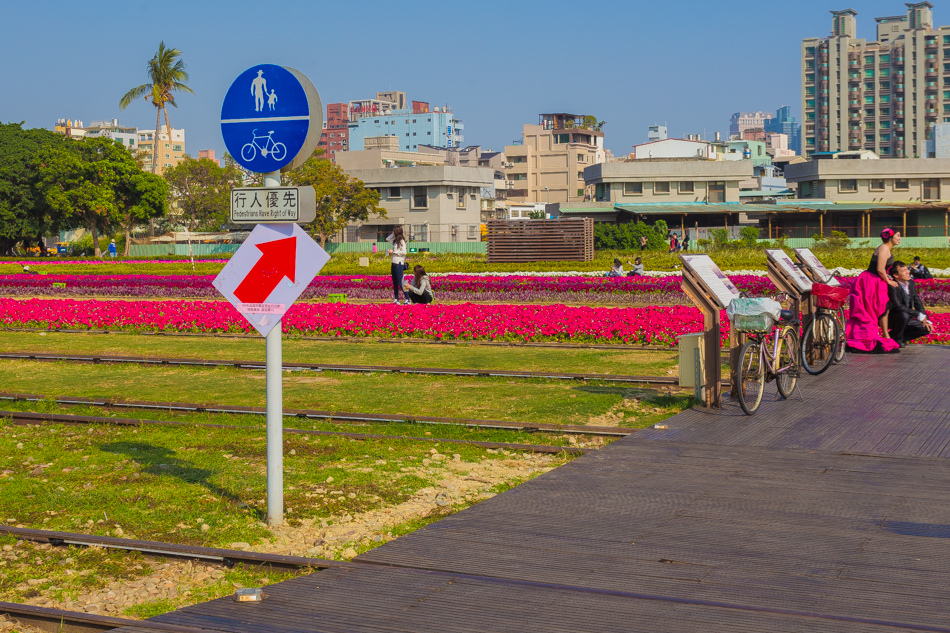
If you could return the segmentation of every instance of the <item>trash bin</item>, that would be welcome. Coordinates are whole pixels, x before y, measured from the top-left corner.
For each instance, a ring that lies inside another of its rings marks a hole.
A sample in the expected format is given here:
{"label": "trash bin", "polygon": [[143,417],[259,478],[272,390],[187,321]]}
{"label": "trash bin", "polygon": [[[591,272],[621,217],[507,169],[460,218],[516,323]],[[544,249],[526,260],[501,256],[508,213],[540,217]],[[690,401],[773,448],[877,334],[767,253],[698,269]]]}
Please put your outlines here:
{"label": "trash bin", "polygon": [[684,387],[690,387],[695,388],[704,384],[705,367],[704,340],[704,333],[692,333],[679,337],[679,386]]}

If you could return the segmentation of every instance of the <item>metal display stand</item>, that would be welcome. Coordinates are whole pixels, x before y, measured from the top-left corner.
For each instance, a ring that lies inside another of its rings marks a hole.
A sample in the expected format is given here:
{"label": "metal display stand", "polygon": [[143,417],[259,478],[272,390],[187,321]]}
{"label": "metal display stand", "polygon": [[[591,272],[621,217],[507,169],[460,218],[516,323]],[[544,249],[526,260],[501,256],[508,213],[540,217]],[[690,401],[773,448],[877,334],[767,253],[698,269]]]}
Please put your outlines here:
{"label": "metal display stand", "polygon": [[[800,270],[814,283],[821,283],[840,288],[840,283],[812,252],[809,248],[795,248],[794,253],[800,264]],[[810,325],[817,311],[817,306],[809,291],[804,307],[802,320],[803,332]]]}
{"label": "metal display stand", "polygon": [[[703,313],[704,321],[704,335],[703,339],[705,358],[702,399],[705,407],[722,408],[721,393],[722,388],[720,339],[721,335],[720,320],[720,311],[726,308],[731,299],[739,297],[739,291],[707,255],[679,255],[683,265],[681,287],[683,291]],[[731,382],[734,390],[737,384],[736,371],[738,364],[738,354],[741,347],[741,337],[733,333],[730,338],[730,352]]]}

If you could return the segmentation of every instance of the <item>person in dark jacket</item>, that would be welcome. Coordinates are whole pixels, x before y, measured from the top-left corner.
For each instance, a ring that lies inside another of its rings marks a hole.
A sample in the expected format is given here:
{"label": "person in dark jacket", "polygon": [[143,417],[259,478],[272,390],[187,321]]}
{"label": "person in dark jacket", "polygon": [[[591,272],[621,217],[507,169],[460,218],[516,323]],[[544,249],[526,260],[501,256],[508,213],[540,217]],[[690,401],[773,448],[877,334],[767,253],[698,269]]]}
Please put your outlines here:
{"label": "person in dark jacket", "polygon": [[912,264],[909,268],[911,275],[913,279],[932,279],[933,277],[928,268],[923,265],[919,256],[915,256]]}
{"label": "person in dark jacket", "polygon": [[918,294],[909,268],[902,261],[895,261],[890,268],[891,277],[897,282],[897,286],[889,286],[888,290],[889,298],[889,331],[890,337],[903,347],[908,342],[917,338],[928,335],[933,329],[933,325],[929,319],[923,304]]}

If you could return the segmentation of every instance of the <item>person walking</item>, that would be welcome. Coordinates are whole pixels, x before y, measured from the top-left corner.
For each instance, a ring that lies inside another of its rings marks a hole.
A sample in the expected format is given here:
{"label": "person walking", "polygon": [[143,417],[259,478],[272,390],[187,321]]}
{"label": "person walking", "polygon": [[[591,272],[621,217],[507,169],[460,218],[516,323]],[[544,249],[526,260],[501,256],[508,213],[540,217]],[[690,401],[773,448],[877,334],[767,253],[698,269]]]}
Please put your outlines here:
{"label": "person walking", "polygon": [[407,304],[409,300],[403,288],[403,276],[405,268],[405,259],[407,252],[407,248],[403,228],[400,224],[399,226],[394,227],[392,235],[392,248],[387,250],[387,255],[391,256],[391,274],[393,286],[394,297],[393,304],[399,304],[399,293],[402,288],[404,298]]}
{"label": "person walking", "polygon": [[690,232],[686,231],[683,238],[682,242],[681,249],[684,253],[688,252],[690,239],[689,238],[689,233]]}
{"label": "person walking", "polygon": [[433,294],[430,279],[422,265],[414,265],[413,278],[411,282],[406,284],[404,288],[404,292],[409,298],[412,304],[431,304],[433,300]]}
{"label": "person walking", "polygon": [[639,239],[640,247],[640,252],[645,251],[646,247],[647,247],[648,241],[647,237],[643,235],[641,235]]}
{"label": "person walking", "polygon": [[114,239],[112,239],[108,247],[108,251],[111,258],[115,259],[117,255],[117,247]]}

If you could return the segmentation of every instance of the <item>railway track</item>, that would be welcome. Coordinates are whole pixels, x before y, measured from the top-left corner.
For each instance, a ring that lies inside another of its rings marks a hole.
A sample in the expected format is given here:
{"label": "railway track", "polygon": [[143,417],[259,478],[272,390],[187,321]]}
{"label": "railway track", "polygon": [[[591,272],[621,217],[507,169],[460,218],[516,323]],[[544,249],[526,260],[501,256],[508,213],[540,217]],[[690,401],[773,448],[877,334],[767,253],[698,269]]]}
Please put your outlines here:
{"label": "railway track", "polygon": [[[537,378],[563,380],[594,380],[610,382],[645,384],[657,386],[678,387],[678,376],[647,376],[603,374],[517,371],[513,370],[412,367],[372,365],[349,365],[325,363],[300,363],[284,362],[282,367],[286,370],[323,372],[327,371],[358,373],[387,373],[515,378],[530,379]],[[223,360],[137,356],[67,354],[39,352],[0,352],[0,359],[9,359],[100,364],[127,364],[173,366],[224,367],[259,370],[265,369],[265,363],[257,361]]]}
{"label": "railway track", "polygon": [[[350,412],[336,412],[302,409],[284,409],[284,416],[323,420],[341,423],[409,423],[454,425],[475,428],[567,434],[615,436],[625,436],[637,431],[633,428],[619,427],[522,423],[498,420],[420,416],[401,414],[381,414]],[[234,414],[267,415],[264,407],[174,402],[158,402],[62,396],[0,392],[0,400],[37,402],[42,401],[65,405],[82,405],[121,409],[163,410],[177,412],[196,412]],[[103,417],[103,423],[118,419]],[[174,424],[193,424],[183,422]],[[89,416],[71,416],[75,418]]]}
{"label": "railway track", "polygon": [[[419,442],[440,443],[474,446],[483,448],[513,450],[547,454],[584,454],[593,450],[576,447],[567,447],[514,443],[491,442],[465,439],[409,436],[328,431],[288,428],[284,428],[283,433],[295,435],[338,437],[363,441],[372,440],[403,440]],[[232,430],[249,430],[244,426],[128,418],[121,418],[41,413],[0,410],[0,418],[10,418],[15,424],[22,425],[48,423],[71,424],[103,424],[117,426],[170,426]]]}
{"label": "railway track", "polygon": [[133,630],[137,633],[219,633],[216,629],[196,628],[150,621],[134,620],[103,615],[5,602],[0,602],[0,615],[6,615],[25,625],[53,633],[91,633],[120,629]]}

